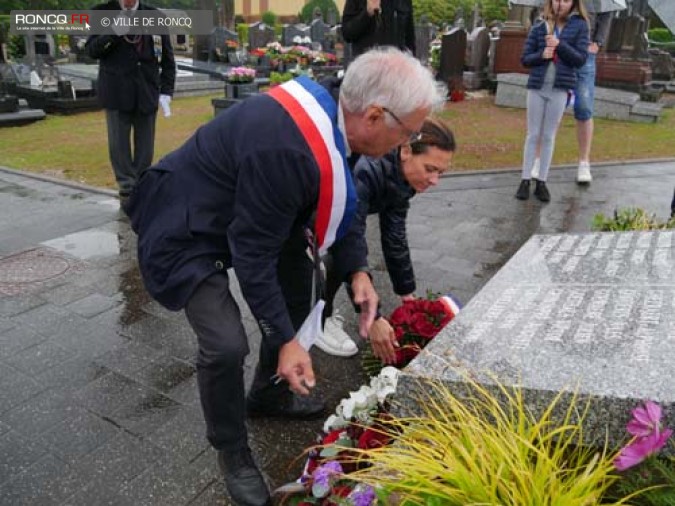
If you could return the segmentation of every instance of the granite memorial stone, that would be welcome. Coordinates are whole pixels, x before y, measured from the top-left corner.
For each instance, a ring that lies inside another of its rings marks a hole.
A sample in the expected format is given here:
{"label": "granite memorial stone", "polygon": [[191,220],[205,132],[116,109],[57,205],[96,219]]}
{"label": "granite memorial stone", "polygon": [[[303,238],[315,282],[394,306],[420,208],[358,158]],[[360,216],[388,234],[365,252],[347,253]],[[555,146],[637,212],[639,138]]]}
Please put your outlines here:
{"label": "granite memorial stone", "polygon": [[462,28],[454,28],[442,36],[439,75],[441,79],[446,83],[453,81],[462,79],[464,69],[467,40],[467,32]]}
{"label": "granite memorial stone", "polygon": [[294,24],[292,25],[284,25],[282,32],[282,44],[285,46],[290,46],[298,44],[298,40],[302,41],[305,37],[309,37],[309,27],[304,24]]}
{"label": "granite memorial stone", "polygon": [[249,48],[253,49],[256,48],[264,48],[267,44],[276,40],[274,28],[267,25],[261,22],[250,24],[249,29]]}
{"label": "granite memorial stone", "polygon": [[675,358],[675,230],[637,232],[540,235],[532,237],[404,372],[399,384],[404,406],[414,409],[415,391],[419,386],[418,378],[441,380],[452,388],[463,388],[464,383],[458,370],[464,370],[488,388],[494,388],[493,377],[508,386],[521,387],[527,405],[537,415],[562,391],[566,399],[576,389],[582,402],[591,400],[585,423],[586,442],[603,446],[606,434],[612,447],[626,441],[625,425],[634,406],[648,399],[657,402],[664,408],[665,425],[675,427],[675,388],[671,379]]}
{"label": "granite memorial stone", "polygon": [[330,49],[327,40],[327,35],[329,32],[331,27],[320,18],[316,18],[311,22],[310,27],[310,36],[313,43],[317,43],[321,45],[320,49],[325,50]]}

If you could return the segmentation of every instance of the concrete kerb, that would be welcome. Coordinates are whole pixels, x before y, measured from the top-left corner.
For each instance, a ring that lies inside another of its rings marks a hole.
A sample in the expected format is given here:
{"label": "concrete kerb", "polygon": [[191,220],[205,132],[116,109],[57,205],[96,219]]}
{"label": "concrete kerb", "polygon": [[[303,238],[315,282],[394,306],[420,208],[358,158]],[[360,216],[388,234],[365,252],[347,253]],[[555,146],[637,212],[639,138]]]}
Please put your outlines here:
{"label": "concrete kerb", "polygon": [[[629,160],[611,161],[591,162],[591,168],[596,167],[619,166],[646,164],[671,163],[675,163],[675,157],[671,158],[657,158]],[[506,167],[481,170],[471,170],[451,172],[442,173],[442,178],[492,174],[500,174],[514,172],[521,172],[522,167]],[[578,166],[575,162],[574,164],[551,165],[551,169],[572,169]]]}
{"label": "concrete kerb", "polygon": [[114,197],[118,197],[118,192],[114,190],[91,186],[86,184],[36,173],[0,166],[0,172],[3,172],[29,178],[35,179],[41,181],[55,184],[75,189]]}
{"label": "concrete kerb", "polygon": [[[117,191],[109,189],[96,187],[85,184],[36,173],[29,172],[2,166],[0,166],[0,171],[35,179],[81,190],[106,195],[113,197],[118,197]],[[670,158],[657,158],[611,161],[592,162],[592,167],[622,166],[644,164],[675,163],[675,157]],[[442,178],[461,177],[479,175],[501,174],[521,171],[522,167],[505,167],[499,168],[480,170],[471,170],[442,173]],[[551,169],[569,169],[576,168],[577,164],[552,165]]]}

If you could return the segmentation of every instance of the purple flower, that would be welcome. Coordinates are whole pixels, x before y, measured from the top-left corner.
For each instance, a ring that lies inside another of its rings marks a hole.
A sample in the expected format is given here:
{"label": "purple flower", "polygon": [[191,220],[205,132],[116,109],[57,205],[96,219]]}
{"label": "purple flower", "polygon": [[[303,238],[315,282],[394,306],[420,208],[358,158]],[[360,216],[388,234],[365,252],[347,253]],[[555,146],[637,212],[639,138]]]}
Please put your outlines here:
{"label": "purple flower", "polygon": [[358,485],[348,496],[354,506],[371,506],[375,499],[375,493],[372,487],[365,485]]}
{"label": "purple flower", "polygon": [[644,407],[637,407],[632,411],[633,419],[631,419],[627,425],[627,430],[632,436],[643,437],[647,436],[654,432],[658,435],[660,430],[662,411],[659,405],[651,401],[646,401]]}
{"label": "purple flower", "polygon": [[619,455],[614,461],[614,465],[619,471],[623,471],[632,467],[640,463],[649,456],[656,453],[661,450],[669,438],[672,434],[672,430],[666,429],[659,434],[655,432],[647,436],[637,438],[631,443],[624,447]]}
{"label": "purple flower", "polygon": [[338,462],[330,461],[319,467],[313,473],[313,482],[322,486],[328,486],[330,478],[334,475],[342,473],[342,467]]}

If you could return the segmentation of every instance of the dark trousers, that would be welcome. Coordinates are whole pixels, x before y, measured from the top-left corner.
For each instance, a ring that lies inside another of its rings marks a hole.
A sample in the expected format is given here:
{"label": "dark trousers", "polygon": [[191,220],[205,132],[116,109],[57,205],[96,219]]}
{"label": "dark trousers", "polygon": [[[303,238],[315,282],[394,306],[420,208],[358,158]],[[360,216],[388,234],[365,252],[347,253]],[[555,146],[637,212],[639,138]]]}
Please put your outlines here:
{"label": "dark trousers", "polygon": [[[212,446],[219,450],[234,451],[247,446],[247,434],[245,420],[244,360],[250,351],[239,308],[229,289],[229,281],[226,271],[209,277],[199,286],[186,305],[185,313],[198,339],[197,375],[201,402],[207,427],[207,437]],[[305,253],[304,234],[292,236],[284,246],[280,255],[277,269],[280,284],[293,325],[298,329],[310,311],[312,263]],[[264,395],[284,395],[290,392],[285,384],[274,385],[270,379],[276,372],[279,349],[263,339],[260,348],[259,362],[251,391]]]}
{"label": "dark trousers", "polygon": [[[118,186],[120,195],[127,196],[131,193],[141,172],[153,163],[156,111],[149,114],[141,114],[137,112],[127,112],[115,110],[106,110],[109,155]],[[133,154],[131,142],[131,131],[133,127]]]}

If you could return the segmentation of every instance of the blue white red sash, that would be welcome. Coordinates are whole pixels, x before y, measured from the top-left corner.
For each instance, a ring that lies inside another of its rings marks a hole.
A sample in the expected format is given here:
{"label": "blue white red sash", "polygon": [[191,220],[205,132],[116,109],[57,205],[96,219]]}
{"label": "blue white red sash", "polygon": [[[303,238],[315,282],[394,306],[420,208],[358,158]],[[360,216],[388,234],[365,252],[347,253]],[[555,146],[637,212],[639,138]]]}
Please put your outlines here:
{"label": "blue white red sash", "polygon": [[447,313],[452,315],[453,317],[457,315],[460,310],[462,305],[449,293],[439,298],[439,299],[443,304]]}
{"label": "blue white red sash", "polygon": [[346,233],[356,208],[356,196],[352,179],[346,159],[344,139],[337,126],[337,105],[330,95],[322,86],[308,78],[303,76],[272,89],[269,93],[288,113],[297,125],[307,143],[320,170],[320,185],[314,232],[316,236],[320,254],[324,253],[334,242]]}

